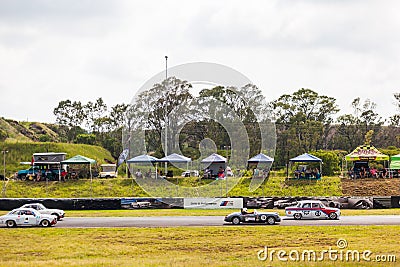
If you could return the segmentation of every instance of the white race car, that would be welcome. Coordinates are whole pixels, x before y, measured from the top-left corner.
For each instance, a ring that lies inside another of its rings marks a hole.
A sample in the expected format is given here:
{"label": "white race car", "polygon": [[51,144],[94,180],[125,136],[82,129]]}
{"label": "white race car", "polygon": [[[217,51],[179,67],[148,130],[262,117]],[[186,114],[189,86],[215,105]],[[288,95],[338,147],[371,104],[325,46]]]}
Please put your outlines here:
{"label": "white race car", "polygon": [[36,210],[43,214],[55,215],[57,218],[57,220],[64,218],[65,214],[66,213],[62,210],[58,209],[50,209],[46,208],[43,204],[39,203],[29,203],[31,204],[26,204],[20,207],[21,208],[31,208]]}
{"label": "white race car", "polygon": [[304,218],[311,219],[319,219],[326,218],[334,220],[335,219],[339,219],[340,214],[340,210],[338,208],[326,207],[321,201],[311,200],[306,200],[302,201],[298,201],[297,206],[286,207],[285,210],[286,216],[291,217],[295,219],[300,219]]}
{"label": "white race car", "polygon": [[57,217],[53,215],[42,214],[38,211],[31,208],[19,208],[11,211],[7,214],[0,217],[0,224],[4,224],[8,227],[25,226],[37,226],[48,227],[57,223]]}

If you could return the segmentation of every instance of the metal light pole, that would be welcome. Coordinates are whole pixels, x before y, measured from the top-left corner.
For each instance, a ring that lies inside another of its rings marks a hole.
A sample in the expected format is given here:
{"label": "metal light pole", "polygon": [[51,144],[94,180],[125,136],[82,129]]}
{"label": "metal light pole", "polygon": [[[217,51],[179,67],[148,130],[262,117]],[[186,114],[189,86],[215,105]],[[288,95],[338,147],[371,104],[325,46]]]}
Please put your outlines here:
{"label": "metal light pole", "polygon": [[7,152],[8,154],[8,151],[6,150],[2,150],[3,158],[3,164],[4,170],[3,168],[3,173],[4,177],[3,175],[4,180],[2,193],[4,199],[6,196],[6,163],[5,156]]}
{"label": "metal light pole", "polygon": [[230,149],[230,146],[224,146],[224,147],[226,151],[226,158],[227,162],[225,168],[225,173],[226,189],[226,197],[228,197],[228,174],[226,168],[227,170],[228,164],[228,149]]}
{"label": "metal light pole", "polygon": [[[165,122],[165,146],[164,150],[165,152],[165,156],[169,155],[168,154],[167,141],[167,131],[168,121],[167,123],[168,118],[167,111],[168,113],[167,104],[169,103],[165,102]],[[165,56],[165,83],[167,87],[168,85],[168,80],[167,82],[168,76],[167,70],[168,68],[168,64],[167,66],[168,60],[168,56]],[[167,162],[165,162],[165,175],[167,175]],[[169,93],[167,92],[168,88],[166,88],[166,93]]]}

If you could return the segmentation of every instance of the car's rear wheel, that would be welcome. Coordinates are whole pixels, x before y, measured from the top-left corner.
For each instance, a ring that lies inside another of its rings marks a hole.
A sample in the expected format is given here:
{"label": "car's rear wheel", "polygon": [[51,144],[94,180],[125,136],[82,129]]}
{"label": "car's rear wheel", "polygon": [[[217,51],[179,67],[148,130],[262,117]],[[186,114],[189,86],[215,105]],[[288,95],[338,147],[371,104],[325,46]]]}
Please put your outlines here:
{"label": "car's rear wheel", "polygon": [[294,215],[294,219],[299,220],[302,218],[302,214],[298,213],[295,213]]}
{"label": "car's rear wheel", "polygon": [[20,177],[19,177],[22,181],[26,181],[26,175],[20,175]]}
{"label": "car's rear wheel", "polygon": [[276,222],[275,218],[271,216],[267,218],[267,224],[272,225],[274,225]]}
{"label": "car's rear wheel", "polygon": [[49,221],[47,220],[42,220],[40,224],[40,226],[45,227],[49,227],[51,225]]}
{"label": "car's rear wheel", "polygon": [[10,228],[15,227],[16,227],[16,225],[15,221],[11,220],[7,220],[9,221],[6,221],[6,226]]}
{"label": "car's rear wheel", "polygon": [[238,217],[233,217],[232,220],[232,224],[237,225],[241,224],[240,223],[240,218]]}
{"label": "car's rear wheel", "polygon": [[334,212],[333,212],[329,214],[329,218],[332,220],[336,220],[338,217],[336,213]]}

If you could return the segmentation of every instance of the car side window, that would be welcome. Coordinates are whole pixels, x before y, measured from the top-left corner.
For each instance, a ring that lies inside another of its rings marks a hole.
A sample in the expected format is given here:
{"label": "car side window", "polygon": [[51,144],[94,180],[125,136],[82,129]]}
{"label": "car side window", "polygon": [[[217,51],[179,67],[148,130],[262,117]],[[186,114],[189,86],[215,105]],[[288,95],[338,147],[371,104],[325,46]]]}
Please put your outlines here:
{"label": "car side window", "polygon": [[304,203],[303,206],[303,208],[311,208],[311,207],[310,203]]}
{"label": "car side window", "polygon": [[313,203],[312,206],[312,208],[320,208],[320,205],[317,203]]}

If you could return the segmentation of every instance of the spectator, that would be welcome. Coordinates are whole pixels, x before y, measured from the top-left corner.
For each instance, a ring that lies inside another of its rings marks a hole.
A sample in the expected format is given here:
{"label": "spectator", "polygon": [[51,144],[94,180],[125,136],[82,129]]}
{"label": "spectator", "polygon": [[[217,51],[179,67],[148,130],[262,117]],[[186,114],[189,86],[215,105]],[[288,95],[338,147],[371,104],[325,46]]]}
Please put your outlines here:
{"label": "spectator", "polygon": [[139,168],[135,174],[135,177],[138,179],[143,178],[143,176],[140,170]]}

